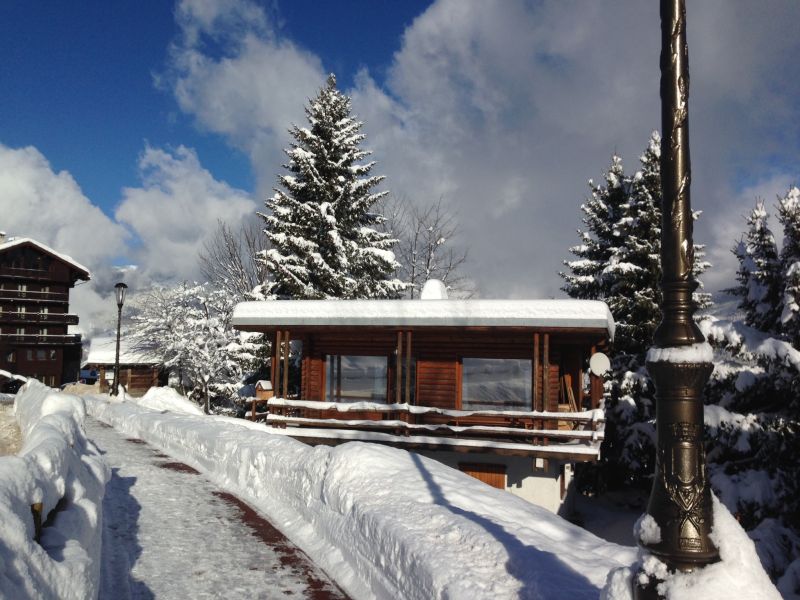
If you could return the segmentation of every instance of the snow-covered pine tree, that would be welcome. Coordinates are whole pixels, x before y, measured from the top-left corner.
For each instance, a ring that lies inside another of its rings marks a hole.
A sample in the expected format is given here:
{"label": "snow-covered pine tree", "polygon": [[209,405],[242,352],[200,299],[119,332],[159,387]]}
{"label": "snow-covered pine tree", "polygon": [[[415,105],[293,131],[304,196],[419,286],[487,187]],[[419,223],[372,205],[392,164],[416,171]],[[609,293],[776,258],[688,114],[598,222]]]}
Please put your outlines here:
{"label": "snow-covered pine tree", "polygon": [[[661,223],[660,134],[654,131],[640,160],[641,168],[632,176],[625,175],[620,157],[614,156],[605,177],[606,186],[597,186],[590,181],[591,197],[582,207],[585,229],[578,232],[582,243],[570,249],[579,259],[565,262],[571,273],[560,273],[567,283],[562,289],[572,297],[603,300],[608,304],[616,322],[612,371],[606,383],[606,411],[608,419],[603,454],[607,474],[613,474],[628,482],[646,486],[653,474],[655,453],[654,406],[654,386],[645,369],[645,355],[660,319],[660,241]],[[704,246],[695,245],[694,275],[697,279],[709,265],[704,259]],[[693,298],[701,309],[710,305],[710,295],[697,291]]]}
{"label": "snow-covered pine tree", "polygon": [[800,350],[800,188],[793,186],[779,202],[778,211],[778,219],[783,227],[784,238],[780,256],[780,269],[782,277],[782,283],[780,307],[780,329],[784,336],[796,349]]}
{"label": "snow-covered pine tree", "polygon": [[398,296],[403,287],[402,283],[389,277],[398,267],[392,249],[396,241],[392,236],[375,229],[383,217],[371,212],[373,205],[388,192],[373,191],[385,177],[370,174],[375,161],[361,162],[372,153],[359,147],[366,137],[360,132],[363,124],[352,117],[350,98],[337,90],[335,76],[330,74],[326,84],[305,109],[309,127],[291,126],[290,133],[295,140],[285,152],[290,160],[284,167],[290,173],[278,176],[279,186],[266,202],[265,231],[271,247],[262,255],[274,280],[270,292],[279,298],[310,299],[339,298],[389,298]]}
{"label": "snow-covered pine tree", "polygon": [[780,262],[776,242],[768,224],[769,217],[763,200],[759,199],[747,219],[748,229],[744,237],[736,244],[733,251],[739,262],[736,278],[738,282],[738,286],[725,291],[740,298],[739,307],[744,313],[744,320],[747,325],[763,332],[776,333],[780,318],[781,288]]}

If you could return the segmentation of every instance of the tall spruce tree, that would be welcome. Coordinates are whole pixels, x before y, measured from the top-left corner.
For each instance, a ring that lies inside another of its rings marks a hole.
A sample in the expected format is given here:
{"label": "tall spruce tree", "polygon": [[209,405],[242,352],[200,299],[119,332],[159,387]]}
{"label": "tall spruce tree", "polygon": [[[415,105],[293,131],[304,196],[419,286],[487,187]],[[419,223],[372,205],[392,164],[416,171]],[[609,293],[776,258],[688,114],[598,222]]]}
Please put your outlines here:
{"label": "tall spruce tree", "polygon": [[362,123],[352,117],[350,98],[338,91],[334,75],[330,75],[326,84],[305,109],[309,127],[291,126],[290,133],[295,140],[285,152],[290,160],[284,167],[289,173],[278,176],[279,186],[266,202],[265,229],[271,248],[262,254],[274,281],[269,292],[278,298],[313,299],[336,298],[389,298],[398,296],[404,285],[390,276],[398,267],[392,249],[396,241],[391,235],[377,230],[382,217],[371,212],[373,205],[389,192],[374,192],[384,176],[370,175],[375,161],[361,162],[372,153],[359,147],[366,136],[361,133]]}
{"label": "tall spruce tree", "polygon": [[783,228],[784,239],[780,255],[780,269],[782,278],[780,312],[780,327],[785,339],[791,342],[796,349],[800,350],[800,189],[796,187],[791,187],[786,196],[779,200],[778,213],[778,218]]}
{"label": "tall spruce tree", "polygon": [[[654,403],[654,386],[645,369],[645,355],[660,319],[660,245],[661,223],[660,134],[654,131],[640,160],[641,168],[633,176],[625,175],[620,157],[614,156],[603,187],[590,182],[591,196],[581,207],[585,229],[578,231],[582,243],[570,249],[578,260],[564,261],[570,272],[559,273],[566,282],[562,289],[571,297],[602,300],[607,303],[617,324],[613,349],[612,371],[606,383],[606,410],[608,419],[602,456],[607,474],[645,487],[653,475],[655,455]],[[698,278],[709,265],[703,260],[704,246],[695,245],[694,275]],[[710,295],[697,291],[693,298],[701,309],[710,305]]]}
{"label": "tall spruce tree", "polygon": [[779,323],[781,299],[781,282],[780,263],[776,242],[768,224],[769,217],[763,201],[759,199],[747,219],[748,229],[743,239],[738,242],[733,251],[739,262],[739,266],[736,276],[739,285],[726,291],[740,298],[739,307],[744,313],[744,320],[747,325],[761,331],[775,333]]}

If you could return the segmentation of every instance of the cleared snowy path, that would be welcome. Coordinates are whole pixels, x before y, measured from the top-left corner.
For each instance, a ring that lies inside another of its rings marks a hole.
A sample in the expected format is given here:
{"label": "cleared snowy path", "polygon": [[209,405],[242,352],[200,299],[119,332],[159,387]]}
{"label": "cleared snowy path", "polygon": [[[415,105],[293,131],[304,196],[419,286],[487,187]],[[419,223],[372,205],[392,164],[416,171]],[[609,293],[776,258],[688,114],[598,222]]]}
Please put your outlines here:
{"label": "cleared snowy path", "polygon": [[13,402],[9,402],[4,399],[0,403],[0,456],[10,455],[18,452],[21,446],[21,434],[14,415]]}
{"label": "cleared snowy path", "polygon": [[264,519],[233,496],[220,491],[190,467],[176,462],[139,440],[129,440],[113,429],[87,417],[87,435],[102,451],[113,473],[107,487],[104,505],[101,600],[134,599],[233,598],[307,598],[318,600],[347,598],[332,582]]}

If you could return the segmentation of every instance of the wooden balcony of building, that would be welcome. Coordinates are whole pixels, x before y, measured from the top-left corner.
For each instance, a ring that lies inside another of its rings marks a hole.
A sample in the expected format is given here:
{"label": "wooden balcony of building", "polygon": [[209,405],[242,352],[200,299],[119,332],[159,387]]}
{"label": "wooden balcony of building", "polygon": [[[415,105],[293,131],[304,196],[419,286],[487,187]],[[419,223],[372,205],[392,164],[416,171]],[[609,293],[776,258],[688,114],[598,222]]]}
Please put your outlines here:
{"label": "wooden balcony of building", "polygon": [[79,317],[75,314],[47,312],[30,312],[8,311],[0,310],[0,322],[14,324],[18,323],[22,324],[27,323],[48,324],[77,325],[79,321]]}
{"label": "wooden balcony of building", "polygon": [[[490,452],[503,455],[536,456],[583,461],[597,460],[604,435],[604,413],[600,409],[581,411],[470,411],[404,404],[384,404],[368,402],[339,403],[271,398],[254,404],[250,417],[254,420],[262,419],[270,426],[283,429],[291,436],[320,443],[330,443],[334,440],[363,440],[416,449],[447,449],[459,452]],[[266,405],[266,412],[257,413],[257,405]]]}
{"label": "wooden balcony of building", "polygon": [[13,344],[23,346],[68,346],[81,344],[81,334],[20,334],[2,333],[0,336],[0,343],[7,344]]}
{"label": "wooden balcony of building", "polygon": [[2,289],[0,292],[0,301],[14,301],[23,300],[37,302],[56,302],[63,303],[68,302],[69,296],[67,292],[43,291],[17,290]]}
{"label": "wooden balcony of building", "polygon": [[4,265],[0,267],[0,277],[8,278],[23,281],[52,281],[53,275],[49,269],[43,268],[37,268],[17,267]]}

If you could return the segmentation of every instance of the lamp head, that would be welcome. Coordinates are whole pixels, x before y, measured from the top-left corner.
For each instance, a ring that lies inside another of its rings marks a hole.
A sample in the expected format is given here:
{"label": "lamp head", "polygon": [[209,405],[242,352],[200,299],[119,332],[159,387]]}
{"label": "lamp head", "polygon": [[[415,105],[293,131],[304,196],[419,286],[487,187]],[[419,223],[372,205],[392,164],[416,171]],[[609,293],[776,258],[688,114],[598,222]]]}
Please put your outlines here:
{"label": "lamp head", "polygon": [[127,288],[128,286],[124,283],[120,282],[115,285],[115,290],[117,306],[120,308],[123,306],[126,294]]}

